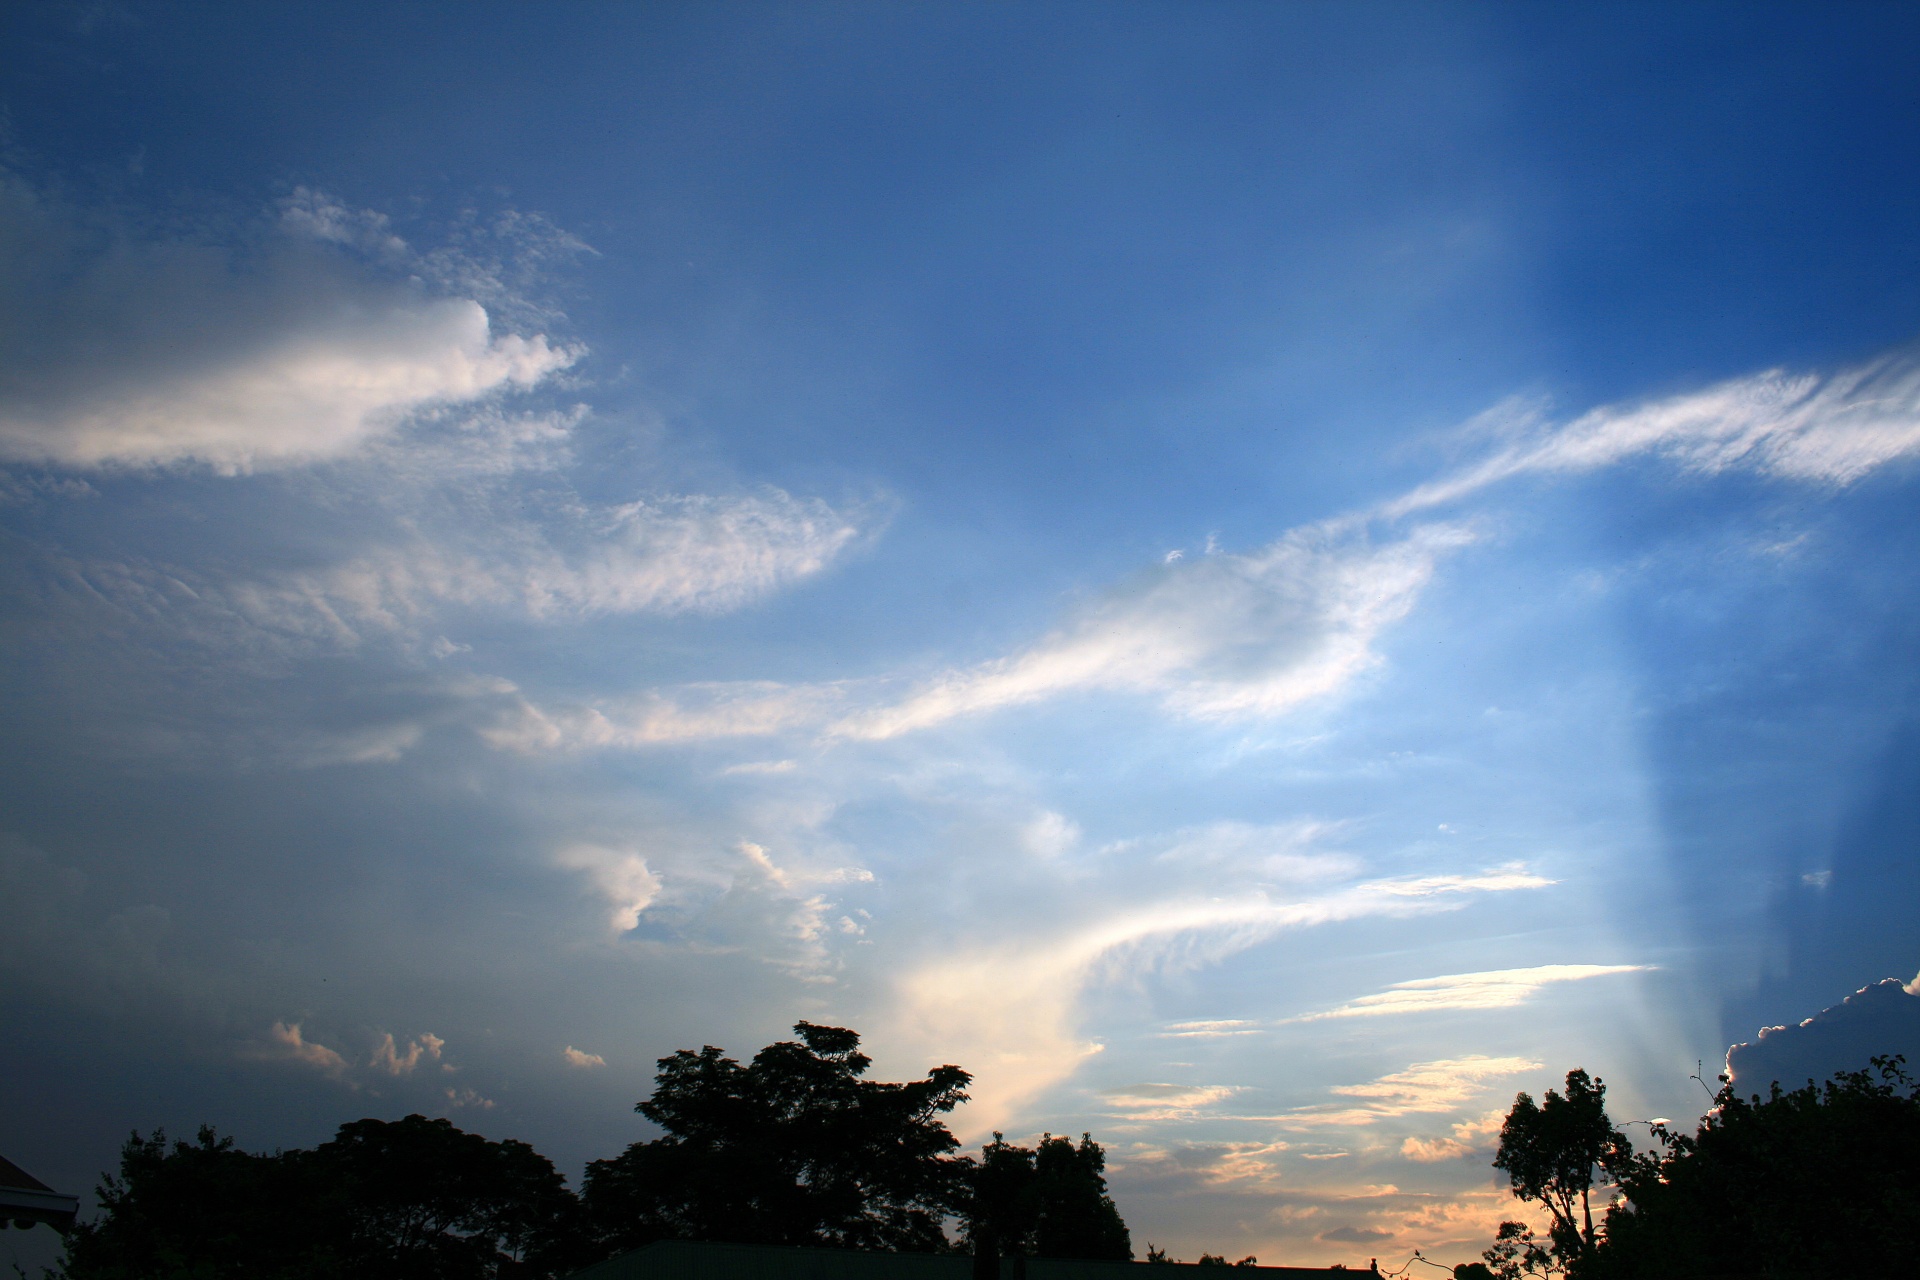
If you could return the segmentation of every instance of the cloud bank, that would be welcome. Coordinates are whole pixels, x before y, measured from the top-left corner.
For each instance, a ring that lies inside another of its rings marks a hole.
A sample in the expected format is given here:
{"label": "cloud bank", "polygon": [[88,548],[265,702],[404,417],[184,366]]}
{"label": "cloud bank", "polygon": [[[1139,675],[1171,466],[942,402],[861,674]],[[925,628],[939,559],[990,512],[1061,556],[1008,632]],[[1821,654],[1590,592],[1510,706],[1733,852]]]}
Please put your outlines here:
{"label": "cloud bank", "polygon": [[430,296],[417,287],[387,281],[337,253],[271,235],[239,248],[176,239],[158,240],[63,207],[11,176],[0,179],[0,279],[0,410],[0,459],[73,468],[201,465],[227,475],[347,456],[424,409],[475,403],[504,391],[528,389],[579,359],[581,351],[538,334],[494,333],[486,307],[471,298]]}
{"label": "cloud bank", "polygon": [[1741,1091],[1765,1093],[1774,1081],[1791,1090],[1811,1080],[1823,1082],[1837,1072],[1867,1070],[1873,1056],[1905,1054],[1910,1068],[1920,1065],[1920,976],[1910,982],[1891,977],[1858,990],[1840,1003],[1794,1025],[1763,1028],[1754,1041],[1733,1044],[1726,1055],[1726,1072]]}

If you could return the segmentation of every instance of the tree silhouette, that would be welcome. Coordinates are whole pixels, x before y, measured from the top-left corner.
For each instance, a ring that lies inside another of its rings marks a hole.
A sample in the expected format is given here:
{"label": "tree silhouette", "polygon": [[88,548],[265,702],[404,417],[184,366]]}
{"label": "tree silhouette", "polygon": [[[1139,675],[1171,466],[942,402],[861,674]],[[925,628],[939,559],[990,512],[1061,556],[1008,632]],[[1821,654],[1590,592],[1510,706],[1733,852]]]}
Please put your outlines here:
{"label": "tree silhouette", "polygon": [[964,1235],[974,1252],[995,1255],[1003,1253],[1053,1258],[1131,1260],[1130,1233],[1106,1191],[1104,1149],[1085,1134],[1077,1147],[1069,1138],[1045,1134],[1036,1149],[1011,1145],[998,1132],[969,1172],[964,1203]]}
{"label": "tree silhouette", "polygon": [[505,1275],[541,1277],[570,1271],[563,1238],[574,1200],[549,1162],[522,1142],[495,1142],[415,1114],[395,1123],[366,1119],[342,1126],[334,1140],[314,1150],[252,1155],[203,1126],[193,1144],[134,1134],[123,1147],[119,1176],[106,1175],[100,1187],[101,1218],[78,1225],[69,1240],[62,1273],[71,1280],[147,1280],[154,1278],[309,1280],[348,1274],[373,1280],[494,1280]]}
{"label": "tree silhouette", "polygon": [[1567,1073],[1565,1095],[1548,1090],[1540,1106],[1525,1092],[1518,1094],[1505,1120],[1494,1165],[1508,1173],[1513,1193],[1524,1201],[1542,1203],[1552,1219],[1548,1244],[1537,1244],[1524,1224],[1503,1223],[1493,1249],[1486,1256],[1498,1274],[1509,1276],[1548,1270],[1550,1261],[1568,1269],[1597,1246],[1590,1195],[1594,1187],[1613,1180],[1631,1164],[1632,1146],[1613,1126],[1605,1113],[1605,1084],[1579,1068]]}
{"label": "tree silhouette", "polygon": [[1757,1278],[1908,1274],[1920,1250],[1920,1086],[1907,1076],[1901,1058],[1874,1058],[1874,1071],[1849,1072],[1786,1093],[1774,1082],[1767,1097],[1740,1098],[1726,1082],[1695,1135],[1678,1135],[1659,1125],[1653,1132],[1660,1149],[1637,1159],[1621,1180],[1626,1200],[1607,1213],[1604,1241],[1580,1276],[1613,1279],[1732,1274]]}
{"label": "tree silhouette", "polygon": [[859,1052],[856,1032],[801,1022],[793,1028],[800,1039],[768,1045],[744,1066],[713,1046],[660,1059],[654,1094],[635,1108],[666,1134],[587,1167],[582,1200],[590,1231],[603,1253],[669,1238],[921,1251],[945,1248],[944,1218],[954,1210],[967,1163],[949,1155],[959,1145],[940,1118],[966,1099],[968,1073],[952,1065],[933,1068],[923,1080],[889,1084],[863,1079],[871,1059]]}

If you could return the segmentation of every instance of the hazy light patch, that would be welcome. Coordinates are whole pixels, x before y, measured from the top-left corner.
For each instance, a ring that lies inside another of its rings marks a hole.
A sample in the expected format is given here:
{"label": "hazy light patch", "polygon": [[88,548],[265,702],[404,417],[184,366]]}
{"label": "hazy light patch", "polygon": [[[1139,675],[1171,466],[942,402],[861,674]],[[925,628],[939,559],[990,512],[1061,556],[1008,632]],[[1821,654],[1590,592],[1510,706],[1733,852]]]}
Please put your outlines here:
{"label": "hazy light patch", "polygon": [[980,1132],[1003,1126],[1019,1104],[1067,1077],[1100,1046],[1082,1039],[1074,1028],[1080,996],[1089,985],[1136,981],[1158,969],[1192,969],[1212,964],[1285,930],[1372,916],[1410,916],[1453,908],[1474,895],[1544,887],[1552,882],[1513,866],[1477,874],[1372,880],[1316,897],[1288,900],[1260,893],[1221,899],[1169,901],[1126,911],[1041,943],[1010,943],[968,951],[933,962],[899,980],[896,1032],[926,1055],[942,1060],[966,1060],[976,1076],[967,1124]]}
{"label": "hazy light patch", "polygon": [[582,1051],[568,1044],[562,1052],[563,1060],[571,1067],[582,1069],[604,1068],[607,1064],[606,1060],[602,1055]]}

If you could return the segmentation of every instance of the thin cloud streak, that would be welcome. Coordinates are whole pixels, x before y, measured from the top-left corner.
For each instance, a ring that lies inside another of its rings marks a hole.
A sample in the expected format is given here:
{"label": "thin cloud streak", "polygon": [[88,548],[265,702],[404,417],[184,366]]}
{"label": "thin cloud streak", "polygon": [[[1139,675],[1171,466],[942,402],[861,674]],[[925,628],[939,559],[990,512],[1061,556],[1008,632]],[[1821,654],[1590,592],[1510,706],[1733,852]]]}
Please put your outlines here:
{"label": "thin cloud streak", "polygon": [[1091,606],[1060,629],[1022,653],[936,677],[898,703],[851,715],[829,727],[830,736],[883,740],[939,725],[953,719],[1095,689],[1157,696],[1175,714],[1208,721],[1274,715],[1340,689],[1379,661],[1372,644],[1381,631],[1410,612],[1443,554],[1474,540],[1465,528],[1435,525],[1380,547],[1353,539],[1330,525],[1298,529],[1252,555],[1218,554],[1160,565]]}
{"label": "thin cloud streak", "polygon": [[1474,895],[1546,887],[1553,882],[1517,866],[1479,873],[1375,880],[1312,898],[1280,901],[1260,893],[1233,899],[1175,901],[1124,912],[1039,946],[1011,945],[976,950],[937,961],[901,979],[893,1025],[926,1055],[964,1055],[977,1069],[968,1123],[983,1132],[1005,1122],[1019,1104],[1071,1075],[1099,1046],[1080,1039],[1073,1022],[1081,992],[1091,985],[1133,981],[1156,969],[1190,969],[1212,964],[1286,930],[1373,916],[1398,917],[1452,909]]}
{"label": "thin cloud streak", "polygon": [[1408,1115],[1448,1112],[1482,1094],[1487,1081],[1540,1069],[1542,1063],[1525,1057],[1472,1054],[1460,1057],[1421,1062],[1363,1084],[1335,1086],[1331,1093],[1361,1100],[1360,1105],[1306,1107],[1276,1118],[1294,1128],[1361,1127]]}
{"label": "thin cloud streak", "polygon": [[1651,971],[1652,965],[1591,965],[1561,964],[1450,975],[1392,983],[1384,991],[1362,997],[1333,1009],[1294,1017],[1288,1022],[1306,1022],[1359,1017],[1397,1016],[1427,1012],[1508,1008],[1522,1004],[1547,985],[1585,980],[1610,975]]}
{"label": "thin cloud streak", "polygon": [[1602,406],[1558,428],[1539,429],[1478,463],[1382,505],[1376,514],[1391,519],[1449,504],[1508,479],[1525,474],[1570,474],[1600,470],[1640,456],[1660,456],[1688,471],[1713,474],[1735,469],[1838,486],[1851,484],[1879,467],[1920,453],[1920,361],[1899,355],[1823,376],[1773,370],[1636,406]]}

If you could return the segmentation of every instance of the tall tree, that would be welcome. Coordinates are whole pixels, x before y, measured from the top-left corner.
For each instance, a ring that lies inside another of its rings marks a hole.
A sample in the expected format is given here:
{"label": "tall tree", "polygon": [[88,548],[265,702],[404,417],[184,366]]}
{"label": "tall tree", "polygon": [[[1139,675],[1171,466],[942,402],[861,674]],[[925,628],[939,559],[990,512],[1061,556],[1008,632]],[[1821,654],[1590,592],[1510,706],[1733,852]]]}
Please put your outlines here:
{"label": "tall tree", "polygon": [[976,1253],[1011,1253],[1053,1258],[1131,1260],[1130,1234],[1106,1189],[1104,1149],[1085,1134],[1077,1146],[1068,1138],[1046,1134],[1034,1150],[1008,1144],[998,1132],[969,1173],[964,1222],[966,1238]]}
{"label": "tall tree", "polygon": [[414,1115],[393,1123],[367,1119],[343,1125],[333,1140],[316,1149],[308,1159],[344,1230],[343,1250],[356,1262],[359,1274],[400,1278],[480,1277],[564,1268],[564,1235],[571,1223],[574,1200],[549,1160],[515,1139],[495,1142],[457,1128],[447,1120]]}
{"label": "tall tree", "polygon": [[654,1094],[635,1108],[666,1133],[588,1167],[583,1186],[584,1209],[595,1239],[606,1252],[671,1238],[923,1251],[945,1247],[943,1220],[952,1211],[965,1164],[949,1155],[959,1145],[940,1118],[966,1099],[969,1073],[952,1065],[933,1068],[925,1079],[893,1084],[863,1079],[870,1064],[854,1031],[799,1022],[794,1029],[799,1039],[768,1045],[745,1066],[711,1046],[660,1059]]}
{"label": "tall tree", "polygon": [[1538,1106],[1526,1092],[1519,1093],[1503,1124],[1495,1166],[1508,1173],[1513,1193],[1524,1201],[1540,1203],[1552,1218],[1548,1245],[1535,1245],[1523,1225],[1506,1222],[1488,1260],[1512,1272],[1535,1269],[1548,1255],[1568,1269],[1593,1250],[1597,1242],[1591,1200],[1593,1189],[1609,1182],[1631,1166],[1632,1146],[1612,1125],[1605,1110],[1605,1084],[1579,1068],[1567,1073],[1565,1095],[1549,1090]]}

